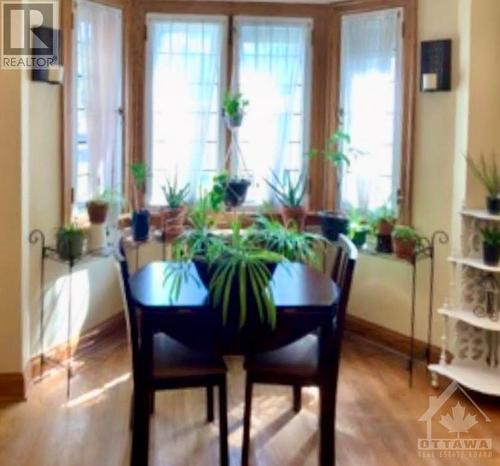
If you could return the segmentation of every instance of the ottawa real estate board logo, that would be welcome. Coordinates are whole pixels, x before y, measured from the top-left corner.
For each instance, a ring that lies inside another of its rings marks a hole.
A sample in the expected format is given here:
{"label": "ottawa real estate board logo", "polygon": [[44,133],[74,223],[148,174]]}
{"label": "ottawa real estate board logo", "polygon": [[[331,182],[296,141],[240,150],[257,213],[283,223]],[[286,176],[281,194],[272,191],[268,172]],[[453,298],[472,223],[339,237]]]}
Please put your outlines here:
{"label": "ottawa real estate board logo", "polygon": [[489,458],[493,457],[492,439],[476,434],[481,426],[492,421],[490,419],[465,390],[454,381],[438,396],[429,396],[429,408],[418,420],[426,424],[426,437],[418,439],[417,447],[419,457],[424,458]]}
{"label": "ottawa real estate board logo", "polygon": [[0,1],[1,9],[1,57],[0,68],[5,69],[46,69],[57,66],[59,62],[59,1],[36,1],[32,2],[12,1]]}

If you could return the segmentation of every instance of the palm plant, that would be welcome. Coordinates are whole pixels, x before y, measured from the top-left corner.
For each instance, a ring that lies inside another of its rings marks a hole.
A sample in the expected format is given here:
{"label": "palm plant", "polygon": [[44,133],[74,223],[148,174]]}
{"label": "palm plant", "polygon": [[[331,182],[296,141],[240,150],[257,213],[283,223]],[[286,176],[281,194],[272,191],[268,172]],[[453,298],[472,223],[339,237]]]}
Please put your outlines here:
{"label": "palm plant", "polygon": [[291,262],[300,262],[319,267],[321,254],[325,249],[327,244],[324,238],[320,235],[307,232],[302,232],[294,225],[284,226],[280,222],[261,216],[257,218],[256,223],[249,233],[249,240],[261,247],[279,254]]}
{"label": "palm plant", "polygon": [[139,192],[144,188],[148,175],[148,169],[145,163],[141,162],[137,162],[132,164],[130,168],[133,182],[132,184],[133,200],[132,204],[135,211],[139,211],[140,209]]}

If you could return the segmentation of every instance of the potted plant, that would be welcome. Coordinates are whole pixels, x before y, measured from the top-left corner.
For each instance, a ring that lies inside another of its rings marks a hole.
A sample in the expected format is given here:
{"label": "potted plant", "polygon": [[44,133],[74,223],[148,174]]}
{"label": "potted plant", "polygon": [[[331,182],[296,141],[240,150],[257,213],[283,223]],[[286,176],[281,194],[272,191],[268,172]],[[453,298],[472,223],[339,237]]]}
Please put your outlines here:
{"label": "potted plant", "polygon": [[392,240],[392,234],[396,220],[394,210],[386,206],[383,206],[376,210],[373,216],[373,227],[377,237],[377,242],[376,251],[383,253],[393,253]]}
{"label": "potted plant", "polygon": [[214,177],[212,189],[210,193],[210,201],[214,210],[218,211],[222,202],[229,208],[233,208],[241,206],[245,201],[250,181],[243,177],[230,177],[226,171],[223,171]]}
{"label": "potted plant", "polygon": [[302,231],[305,227],[305,223],[307,215],[306,211],[302,204],[306,191],[307,184],[305,180],[304,172],[302,172],[295,183],[292,181],[289,173],[285,174],[283,181],[279,179],[276,173],[272,171],[272,180],[264,180],[274,193],[281,205],[281,214],[284,225],[287,226],[293,222]]}
{"label": "potted plant", "polygon": [[348,214],[349,224],[348,233],[353,242],[358,248],[362,248],[365,244],[369,233],[371,229],[368,221],[366,217],[357,209],[352,209]]}
{"label": "potted plant", "polygon": [[249,234],[248,238],[257,246],[276,253],[282,256],[287,260],[291,262],[300,262],[309,264],[315,267],[319,267],[321,258],[326,246],[325,238],[320,235],[312,233],[300,231],[297,224],[294,223],[285,225],[276,220],[270,219],[264,216],[259,216],[256,220],[254,225],[249,229]]}
{"label": "potted plant", "polygon": [[228,128],[237,128],[241,126],[244,114],[245,107],[249,105],[249,101],[244,99],[241,93],[233,93],[227,92],[224,97],[223,104],[223,115],[225,119]]}
{"label": "potted plant", "polygon": [[421,245],[421,236],[412,228],[408,226],[396,226],[392,232],[394,252],[398,258],[410,261],[412,261],[416,250]]}
{"label": "potted plant", "polygon": [[313,148],[307,153],[311,158],[320,155],[330,162],[334,168],[335,172],[336,191],[335,200],[335,211],[319,211],[322,231],[326,238],[332,241],[338,240],[338,234],[346,234],[348,229],[349,221],[345,214],[341,208],[341,194],[344,171],[350,164],[350,156],[360,152],[349,146],[351,141],[350,135],[343,131],[342,112],[339,112],[338,120],[339,122],[337,129],[326,142],[325,147],[321,152]]}
{"label": "potted plant", "polygon": [[488,227],[481,230],[483,241],[483,259],[485,264],[493,267],[497,266],[500,260],[500,229],[493,227]]}
{"label": "potted plant", "polygon": [[189,191],[189,183],[179,189],[177,186],[177,181],[175,181],[173,185],[167,180],[167,184],[162,186],[162,190],[164,194],[167,205],[167,207],[162,210],[162,222],[164,235],[166,239],[174,238],[180,235],[184,229],[184,224],[186,217],[187,209],[185,204]]}
{"label": "potted plant", "polygon": [[486,162],[484,155],[481,155],[479,162],[474,161],[469,155],[466,158],[468,165],[474,176],[482,183],[488,194],[486,198],[486,207],[488,212],[495,215],[500,214],[500,171],[494,155],[493,153],[491,163]]}
{"label": "potted plant", "polygon": [[106,221],[109,207],[109,203],[104,194],[95,197],[88,201],[86,205],[88,213],[89,220],[91,224],[104,224]]}
{"label": "potted plant", "polygon": [[83,254],[84,234],[83,230],[74,224],[60,227],[57,232],[56,237],[56,249],[59,256],[62,260],[73,260],[77,259]]}
{"label": "potted plant", "polygon": [[150,215],[149,211],[141,206],[140,197],[139,195],[140,191],[144,189],[145,184],[148,174],[148,170],[146,164],[140,162],[131,164],[132,186],[132,195],[133,199],[132,204],[133,208],[132,217],[132,232],[134,241],[145,241],[149,238]]}

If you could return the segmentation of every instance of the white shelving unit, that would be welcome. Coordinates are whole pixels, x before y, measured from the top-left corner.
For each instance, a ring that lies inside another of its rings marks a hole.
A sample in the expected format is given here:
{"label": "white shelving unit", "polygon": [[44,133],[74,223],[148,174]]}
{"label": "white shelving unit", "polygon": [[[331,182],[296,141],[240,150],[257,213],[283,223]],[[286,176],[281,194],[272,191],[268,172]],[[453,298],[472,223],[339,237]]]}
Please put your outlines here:
{"label": "white shelving unit", "polygon": [[489,395],[500,396],[500,318],[500,266],[490,266],[483,263],[482,256],[482,245],[480,230],[486,226],[496,224],[500,227],[500,215],[494,215],[482,210],[464,208],[461,212],[463,229],[461,251],[454,253],[449,259],[454,268],[451,299],[437,312],[445,319],[444,332],[442,336],[441,354],[439,364],[429,364],[433,385],[437,386],[439,375],[456,381],[467,388]]}

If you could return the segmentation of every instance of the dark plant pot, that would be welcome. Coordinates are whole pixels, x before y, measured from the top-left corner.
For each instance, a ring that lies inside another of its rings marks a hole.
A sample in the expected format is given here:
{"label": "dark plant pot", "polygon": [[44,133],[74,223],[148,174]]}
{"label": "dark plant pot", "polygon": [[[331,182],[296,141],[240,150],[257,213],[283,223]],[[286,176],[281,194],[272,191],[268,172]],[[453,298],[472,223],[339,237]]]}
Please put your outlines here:
{"label": "dark plant pot", "polygon": [[368,231],[358,231],[353,234],[352,239],[353,244],[358,248],[362,248],[366,242],[368,234]]}
{"label": "dark plant pot", "polygon": [[64,235],[58,235],[56,248],[59,256],[62,260],[73,260],[77,259],[82,255],[83,249],[84,239],[84,235],[83,234],[79,235],[74,235],[70,236]]}
{"label": "dark plant pot", "polygon": [[500,214],[500,198],[499,196],[495,197],[490,196],[486,198],[486,202],[487,210],[490,214],[496,215]]}
{"label": "dark plant pot", "polygon": [[389,254],[393,253],[392,237],[389,233],[389,235],[385,235],[377,234],[377,240],[376,251],[379,252]]}
{"label": "dark plant pot", "polygon": [[90,223],[95,224],[102,224],[106,222],[107,215],[109,207],[109,204],[106,202],[100,202],[90,201],[86,204]]}
{"label": "dark plant pot", "polygon": [[333,211],[320,211],[319,214],[321,226],[322,233],[328,240],[333,241],[337,241],[339,234],[346,234],[348,230],[349,220],[340,213]]}
{"label": "dark plant pot", "polygon": [[416,244],[416,240],[404,240],[400,238],[393,238],[393,245],[394,251],[397,257],[404,260],[412,261],[415,252]]}
{"label": "dark plant pot", "polygon": [[134,241],[139,242],[146,241],[149,237],[150,214],[148,210],[143,209],[138,211],[134,211],[132,215],[132,227],[133,237]]}
{"label": "dark plant pot", "polygon": [[492,245],[483,242],[483,260],[485,264],[493,267],[497,266],[500,261],[500,246]]}
{"label": "dark plant pot", "polygon": [[307,213],[303,206],[297,207],[291,207],[281,206],[281,213],[283,224],[286,226],[290,225],[293,222],[301,232],[304,230],[306,221]]}
{"label": "dark plant pot", "polygon": [[232,208],[241,206],[244,202],[246,198],[247,192],[251,182],[245,179],[239,180],[229,180],[226,186],[224,194],[224,203],[228,208]]}

